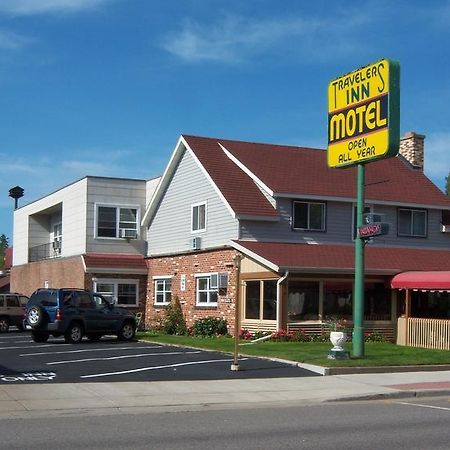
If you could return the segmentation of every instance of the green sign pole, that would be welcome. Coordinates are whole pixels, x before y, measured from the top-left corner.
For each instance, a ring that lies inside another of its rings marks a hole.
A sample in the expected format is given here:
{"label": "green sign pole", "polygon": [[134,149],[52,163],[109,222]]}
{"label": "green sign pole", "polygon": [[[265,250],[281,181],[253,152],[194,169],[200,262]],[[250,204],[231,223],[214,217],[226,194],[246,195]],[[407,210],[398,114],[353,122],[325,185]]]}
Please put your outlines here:
{"label": "green sign pole", "polygon": [[356,225],[357,229],[355,243],[355,273],[353,315],[353,336],[352,340],[353,352],[353,357],[364,357],[364,330],[363,326],[364,312],[364,241],[359,235],[359,227],[363,226],[364,198],[365,168],[364,164],[357,164],[357,216]]}

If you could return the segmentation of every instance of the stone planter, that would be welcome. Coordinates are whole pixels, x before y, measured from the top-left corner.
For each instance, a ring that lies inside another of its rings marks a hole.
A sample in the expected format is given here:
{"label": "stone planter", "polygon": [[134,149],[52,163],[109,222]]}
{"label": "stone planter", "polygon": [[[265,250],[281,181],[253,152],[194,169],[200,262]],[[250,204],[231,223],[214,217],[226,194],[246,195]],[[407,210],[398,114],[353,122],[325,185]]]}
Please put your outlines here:
{"label": "stone planter", "polygon": [[344,345],[347,339],[347,333],[340,331],[330,331],[330,340],[334,347],[330,351],[328,354],[328,359],[350,359],[350,353],[344,350]]}

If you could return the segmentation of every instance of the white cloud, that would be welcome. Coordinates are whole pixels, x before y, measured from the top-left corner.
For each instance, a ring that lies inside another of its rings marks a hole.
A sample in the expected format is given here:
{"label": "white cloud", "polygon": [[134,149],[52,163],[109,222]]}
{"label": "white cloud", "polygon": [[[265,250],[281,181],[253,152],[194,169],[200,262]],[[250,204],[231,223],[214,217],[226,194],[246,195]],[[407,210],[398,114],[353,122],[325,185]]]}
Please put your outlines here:
{"label": "white cloud", "polygon": [[27,45],[32,42],[32,39],[26,37],[10,31],[4,29],[0,29],[0,50],[5,50],[12,51],[19,50]]}
{"label": "white cloud", "polygon": [[435,133],[431,133],[426,137],[425,144],[425,163],[424,165],[425,173],[437,186],[444,190],[445,178],[450,174],[450,160],[449,156],[450,144],[450,132],[439,132]]}
{"label": "white cloud", "polygon": [[[167,51],[187,62],[216,61],[231,63],[240,61],[244,59],[278,47],[282,45],[285,51],[315,58],[335,57],[353,50],[359,45],[346,38],[350,30],[354,31],[366,23],[368,18],[362,15],[346,17],[345,26],[339,18],[315,17],[295,17],[263,19],[258,20],[228,15],[215,24],[203,26],[190,20],[186,20],[179,31],[166,35],[161,46]],[[338,34],[342,35],[338,44],[334,38]]]}
{"label": "white cloud", "polygon": [[113,0],[1,0],[0,5],[0,12],[6,13],[12,15],[29,15],[53,13],[71,13],[94,8]]}

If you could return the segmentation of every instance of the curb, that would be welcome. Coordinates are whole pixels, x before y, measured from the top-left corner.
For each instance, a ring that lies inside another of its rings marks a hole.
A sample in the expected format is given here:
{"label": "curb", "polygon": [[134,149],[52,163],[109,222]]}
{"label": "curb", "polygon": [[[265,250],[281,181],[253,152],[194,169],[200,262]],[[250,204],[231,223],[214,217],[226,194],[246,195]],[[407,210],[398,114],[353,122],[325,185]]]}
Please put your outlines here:
{"label": "curb", "polygon": [[395,399],[418,398],[449,396],[450,394],[450,390],[426,390],[408,391],[396,391],[389,393],[368,394],[366,395],[355,396],[337,397],[333,399],[328,399],[323,402],[358,401],[383,400]]}

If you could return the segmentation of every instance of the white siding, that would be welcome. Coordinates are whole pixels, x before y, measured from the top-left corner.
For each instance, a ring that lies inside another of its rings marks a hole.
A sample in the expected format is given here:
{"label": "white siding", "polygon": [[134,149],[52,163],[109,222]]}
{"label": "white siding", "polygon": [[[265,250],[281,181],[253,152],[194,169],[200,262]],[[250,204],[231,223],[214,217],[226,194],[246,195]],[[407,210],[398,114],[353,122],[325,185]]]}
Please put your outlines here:
{"label": "white siding", "polygon": [[61,214],[63,225],[63,243],[62,256],[71,256],[84,253],[85,249],[86,197],[87,178],[84,178],[26,206],[20,208],[14,212],[13,261],[14,266],[28,263],[28,247],[49,243],[52,230],[52,222],[57,215]]}
{"label": "white siding", "polygon": [[[238,238],[238,222],[232,216],[229,210],[219,196],[217,192],[189,152],[185,151],[169,184],[167,190],[164,194],[156,213],[149,227],[147,235],[148,243],[148,254],[153,255],[173,253],[191,250],[191,241],[193,237],[201,237],[201,249],[225,245],[229,240]],[[206,232],[191,233],[191,205],[205,201],[207,205]]]}
{"label": "white siding", "polygon": [[[145,254],[145,235],[140,228],[140,221],[145,210],[146,200],[146,182],[143,180],[119,179],[95,177],[88,177],[87,210],[87,218],[86,222],[87,236],[87,252],[100,253],[112,253]],[[138,209],[138,225],[139,235],[138,239],[100,238],[96,238],[96,210],[98,205],[133,207]]]}

